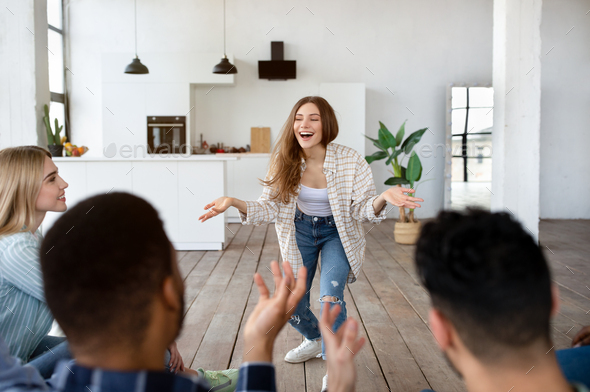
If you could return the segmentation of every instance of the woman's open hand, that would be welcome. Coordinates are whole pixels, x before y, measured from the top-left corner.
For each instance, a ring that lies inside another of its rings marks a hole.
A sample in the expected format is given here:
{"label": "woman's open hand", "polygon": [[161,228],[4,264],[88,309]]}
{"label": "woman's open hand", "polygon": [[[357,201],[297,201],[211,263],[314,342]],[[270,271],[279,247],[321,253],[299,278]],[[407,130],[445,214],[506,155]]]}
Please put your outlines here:
{"label": "woman's open hand", "polygon": [[232,198],[228,197],[221,197],[206,205],[204,209],[209,211],[198,218],[202,223],[209,219],[225,212],[228,208],[232,206]]}
{"label": "woman's open hand", "polygon": [[422,207],[420,205],[415,202],[423,202],[424,200],[420,198],[417,198],[406,195],[403,193],[415,193],[415,190],[396,186],[388,189],[382,193],[383,198],[389,203],[395,206],[413,209]]}

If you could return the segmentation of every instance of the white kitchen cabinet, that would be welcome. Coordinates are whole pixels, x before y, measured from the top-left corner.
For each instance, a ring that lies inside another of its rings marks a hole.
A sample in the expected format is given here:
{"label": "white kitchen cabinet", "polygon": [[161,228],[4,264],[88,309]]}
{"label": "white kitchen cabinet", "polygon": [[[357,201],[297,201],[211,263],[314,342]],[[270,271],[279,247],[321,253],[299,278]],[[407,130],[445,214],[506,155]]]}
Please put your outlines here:
{"label": "white kitchen cabinet", "polygon": [[178,242],[178,224],[179,220],[178,197],[178,164],[176,161],[160,162],[151,162],[139,161],[133,163],[133,194],[142,197],[152,204],[158,211],[159,215],[163,218],[165,229],[171,242]]}
{"label": "white kitchen cabinet", "polygon": [[[225,220],[222,215],[202,223],[197,218],[205,213],[204,206],[222,195],[225,189],[225,167],[217,162],[202,162],[197,167],[194,163],[179,161],[178,166],[178,183],[179,230],[177,239],[178,243],[185,244],[197,241],[203,244],[225,242],[226,231],[225,226]],[[195,238],[196,233],[198,233],[198,238]],[[185,249],[189,245],[184,245]]]}
{"label": "white kitchen cabinet", "polygon": [[[242,200],[256,200],[262,195],[263,188],[259,180],[265,178],[268,168],[270,158],[270,154],[252,154],[252,157],[247,154],[241,157],[239,161],[228,161],[227,168],[227,196],[235,197]],[[240,222],[238,210],[234,208],[229,208],[226,213],[229,222]]]}
{"label": "white kitchen cabinet", "polygon": [[[134,194],[150,202],[157,211],[164,224],[165,231],[177,250],[218,250],[223,249],[226,237],[226,220],[224,216],[201,223],[197,219],[204,212],[203,207],[209,202],[226,193],[226,163],[234,161],[237,157],[193,156],[176,158],[165,156],[152,156],[142,159],[66,158],[53,158],[60,174],[69,185],[66,191],[66,201],[69,208],[87,198],[98,194],[121,191]],[[47,232],[62,213],[49,212],[42,225],[42,232]]]}

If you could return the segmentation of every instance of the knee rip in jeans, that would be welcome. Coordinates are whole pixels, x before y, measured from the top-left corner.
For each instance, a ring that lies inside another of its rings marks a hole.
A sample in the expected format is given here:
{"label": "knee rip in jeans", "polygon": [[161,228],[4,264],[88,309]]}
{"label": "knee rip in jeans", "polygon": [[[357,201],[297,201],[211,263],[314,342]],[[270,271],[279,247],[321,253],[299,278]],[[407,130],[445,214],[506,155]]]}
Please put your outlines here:
{"label": "knee rip in jeans", "polygon": [[291,318],[292,321],[298,323],[296,324],[300,324],[300,316],[296,315],[292,315]]}
{"label": "knee rip in jeans", "polygon": [[339,298],[334,296],[329,296],[328,295],[321,297],[318,301],[322,303],[327,302],[334,304],[342,304],[342,302]]}

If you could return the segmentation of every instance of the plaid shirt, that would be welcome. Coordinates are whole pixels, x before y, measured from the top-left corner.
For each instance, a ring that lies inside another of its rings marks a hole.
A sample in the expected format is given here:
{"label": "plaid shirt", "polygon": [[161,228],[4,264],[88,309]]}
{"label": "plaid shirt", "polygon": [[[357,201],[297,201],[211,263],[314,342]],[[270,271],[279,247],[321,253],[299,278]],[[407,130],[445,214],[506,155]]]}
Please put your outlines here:
{"label": "plaid shirt", "polygon": [[[36,369],[29,365],[23,366],[18,358],[10,355],[7,346],[0,336],[0,391],[7,392],[38,392],[42,391],[61,392],[208,392],[214,390],[200,377],[189,375],[177,375],[163,371],[130,371],[126,372],[87,368],[75,365],[74,361],[63,361],[58,364],[54,373],[50,380],[46,383]],[[235,392],[276,392],[276,387],[274,366],[270,363],[258,362],[260,363],[244,363],[241,367]]]}
{"label": "plaid shirt", "polygon": [[[365,159],[354,149],[333,143],[327,145],[323,169],[327,182],[328,198],[341,241],[351,268],[348,278],[349,283],[354,282],[358,276],[365,258],[366,241],[362,223],[367,222],[378,224],[387,216],[385,207],[376,215],[373,207],[373,203],[377,196],[371,170]],[[261,197],[255,201],[246,201],[247,209],[247,214],[240,213],[242,224],[248,224],[259,225],[271,223],[276,220],[276,229],[282,257],[291,263],[295,277],[298,271],[304,264],[296,242],[294,218],[296,209],[296,197],[292,197],[288,204],[284,204],[277,200],[271,200],[274,191],[269,187],[265,186]],[[301,174],[305,171],[306,165],[302,159]],[[301,189],[299,184],[297,192]]]}

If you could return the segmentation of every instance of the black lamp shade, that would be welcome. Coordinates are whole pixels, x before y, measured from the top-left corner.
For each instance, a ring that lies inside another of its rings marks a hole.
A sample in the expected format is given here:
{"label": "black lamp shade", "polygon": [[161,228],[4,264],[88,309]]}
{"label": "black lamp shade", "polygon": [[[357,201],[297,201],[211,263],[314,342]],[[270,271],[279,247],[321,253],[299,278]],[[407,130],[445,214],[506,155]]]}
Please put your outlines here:
{"label": "black lamp shade", "polygon": [[216,74],[235,74],[238,72],[236,67],[230,63],[228,59],[224,56],[219,64],[215,65],[213,69],[213,73]]}
{"label": "black lamp shade", "polygon": [[132,60],[132,64],[127,65],[124,72],[128,74],[149,74],[149,71],[147,67],[141,63],[140,59],[137,57]]}

